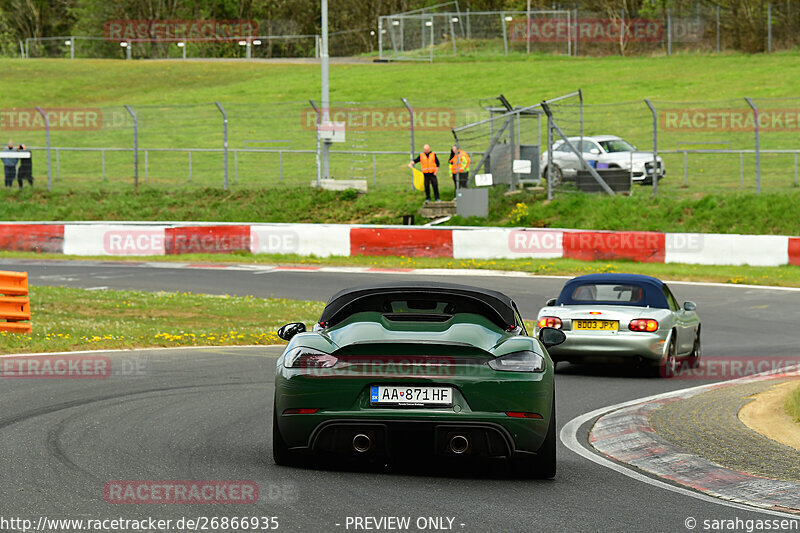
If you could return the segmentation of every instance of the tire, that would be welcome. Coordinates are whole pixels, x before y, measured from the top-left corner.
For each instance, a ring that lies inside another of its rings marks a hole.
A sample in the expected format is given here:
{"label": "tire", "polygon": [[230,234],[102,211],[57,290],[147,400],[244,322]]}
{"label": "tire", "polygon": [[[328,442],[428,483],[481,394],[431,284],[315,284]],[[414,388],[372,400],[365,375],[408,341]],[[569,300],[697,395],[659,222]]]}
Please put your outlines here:
{"label": "tire", "polygon": [[553,400],[549,425],[545,439],[541,447],[537,452],[535,457],[520,459],[515,462],[515,472],[521,477],[536,479],[551,479],[555,477],[557,468],[556,453],[556,446],[557,442],[556,433],[556,423],[555,394]]}
{"label": "tire", "polygon": [[299,462],[297,455],[289,450],[280,433],[277,421],[277,414],[274,402],[273,405],[272,438],[272,448],[273,460],[276,465],[283,466],[293,466],[298,464]]}
{"label": "tire", "polygon": [[692,351],[689,356],[688,360],[691,368],[698,368],[700,365],[702,355],[701,334],[701,330],[699,325],[697,331],[695,338]]}
{"label": "tire", "polygon": [[659,364],[657,368],[657,375],[665,379],[669,379],[675,376],[677,369],[676,344],[674,331],[670,338],[670,342],[665,356]]}
{"label": "tire", "polygon": [[[561,170],[557,165],[553,165],[552,170],[552,174],[551,178],[552,180],[552,187],[554,188],[560,185],[563,181],[563,174]],[[546,167],[543,176],[545,183],[547,183],[547,169]]]}

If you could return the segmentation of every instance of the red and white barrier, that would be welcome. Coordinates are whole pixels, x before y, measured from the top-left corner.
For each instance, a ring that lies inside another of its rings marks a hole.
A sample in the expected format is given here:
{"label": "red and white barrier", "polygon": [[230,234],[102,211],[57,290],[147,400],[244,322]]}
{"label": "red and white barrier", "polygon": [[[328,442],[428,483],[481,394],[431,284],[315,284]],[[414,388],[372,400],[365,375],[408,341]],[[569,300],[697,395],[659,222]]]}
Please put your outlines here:
{"label": "red and white barrier", "polygon": [[165,226],[158,226],[127,224],[111,224],[99,223],[97,224],[70,224],[63,226],[63,253],[69,255],[85,255],[94,256],[109,255],[132,256],[155,255],[165,255]]}
{"label": "red and white barrier", "polygon": [[351,247],[351,227],[346,225],[284,224],[262,224],[250,226],[251,244],[252,253],[312,255],[323,257],[334,256],[349,256]]}
{"label": "red and white barrier", "polygon": [[50,253],[63,253],[64,239],[64,226],[59,224],[35,224],[21,223],[19,224],[0,224],[0,250],[19,251],[28,251]]}
{"label": "red and white barrier", "polygon": [[453,257],[453,230],[449,228],[416,228],[410,227],[355,227],[350,230],[350,255],[385,256],[442,257]]}
{"label": "red and white barrier", "polygon": [[563,257],[563,231],[534,228],[483,228],[467,229],[453,229],[453,257],[461,259],[517,259],[522,258],[545,259]]}
{"label": "red and white barrier", "polygon": [[115,255],[134,256],[197,253],[227,253],[246,251],[258,254],[287,254],[325,256],[372,256],[449,257],[460,259],[571,258],[581,260],[630,260],[640,262],[763,266],[800,265],[800,237],[757,235],[598,231],[534,228],[426,227],[294,224],[132,223],[87,222],[70,224],[42,223],[0,223],[0,250],[34,251],[78,255]]}

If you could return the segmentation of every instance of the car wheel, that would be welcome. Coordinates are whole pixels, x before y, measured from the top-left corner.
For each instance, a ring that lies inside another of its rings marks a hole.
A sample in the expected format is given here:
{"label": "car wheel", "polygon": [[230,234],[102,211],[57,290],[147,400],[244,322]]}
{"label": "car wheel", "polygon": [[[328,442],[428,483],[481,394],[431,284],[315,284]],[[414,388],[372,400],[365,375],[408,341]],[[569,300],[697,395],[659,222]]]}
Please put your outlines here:
{"label": "car wheel", "polygon": [[671,337],[666,356],[665,357],[659,368],[661,377],[668,379],[674,377],[677,371],[676,345],[674,333]]}
{"label": "car wheel", "polygon": [[536,479],[551,479],[555,477],[557,465],[556,456],[556,427],[555,394],[554,396],[551,411],[551,415],[546,437],[535,457],[520,459],[515,462],[515,471],[519,476]]}
{"label": "car wheel", "polygon": [[272,440],[272,445],[273,459],[276,465],[285,466],[297,465],[298,461],[297,455],[291,452],[281,436],[277,421],[277,414],[275,406],[273,402]]}
{"label": "car wheel", "polygon": [[702,350],[700,328],[698,327],[694,342],[692,351],[689,356],[689,361],[691,368],[698,368],[700,364],[702,354]]}
{"label": "car wheel", "polygon": [[[563,181],[563,174],[561,170],[557,165],[553,165],[551,178],[552,182],[552,187],[556,187],[560,185]],[[546,184],[547,172],[547,168],[545,168],[544,176]]]}

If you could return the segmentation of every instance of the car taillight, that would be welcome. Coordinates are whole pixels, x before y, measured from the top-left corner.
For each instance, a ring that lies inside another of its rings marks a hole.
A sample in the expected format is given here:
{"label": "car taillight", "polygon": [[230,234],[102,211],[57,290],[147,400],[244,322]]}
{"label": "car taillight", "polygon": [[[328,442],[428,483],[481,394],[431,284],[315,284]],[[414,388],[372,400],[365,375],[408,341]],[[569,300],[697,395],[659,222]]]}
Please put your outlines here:
{"label": "car taillight", "polygon": [[293,408],[291,409],[286,409],[283,413],[284,415],[297,414],[314,414],[320,409],[316,408]]}
{"label": "car taillight", "polygon": [[562,325],[562,321],[560,318],[556,317],[549,316],[545,316],[540,318],[538,322],[538,327],[540,328],[549,327],[557,329],[561,329]]}
{"label": "car taillight", "polygon": [[510,372],[543,372],[545,369],[545,360],[541,355],[532,351],[526,350],[505,355],[492,360],[488,361],[488,366],[494,370]]}
{"label": "car taillight", "polygon": [[507,416],[515,418],[522,418],[537,419],[542,420],[543,418],[541,414],[529,412],[504,412]]}
{"label": "car taillight", "polygon": [[284,366],[287,368],[329,368],[334,366],[338,360],[335,356],[316,350],[304,347],[299,347],[290,351],[285,357]]}
{"label": "car taillight", "polygon": [[653,319],[635,319],[630,322],[629,327],[630,331],[649,332],[654,332],[658,330],[659,326],[658,322]]}

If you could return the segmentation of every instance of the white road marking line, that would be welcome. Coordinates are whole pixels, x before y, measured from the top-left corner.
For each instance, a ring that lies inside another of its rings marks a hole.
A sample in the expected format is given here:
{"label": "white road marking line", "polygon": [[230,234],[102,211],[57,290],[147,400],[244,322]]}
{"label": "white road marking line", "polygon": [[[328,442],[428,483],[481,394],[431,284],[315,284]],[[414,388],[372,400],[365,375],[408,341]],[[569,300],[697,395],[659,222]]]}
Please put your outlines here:
{"label": "white road marking line", "polygon": [[205,350],[212,349],[216,350],[223,349],[235,349],[279,347],[285,348],[285,344],[277,345],[202,345],[192,346],[170,347],[137,348],[133,349],[107,349],[54,352],[22,353],[0,354],[0,359],[5,358],[30,357],[42,356],[65,355],[87,354],[110,353],[125,353],[172,350]]}
{"label": "white road marking line", "polygon": [[[772,515],[797,521],[800,517],[795,514],[771,510],[724,500],[699,492],[682,487],[676,486],[640,473],[633,467],[627,467],[606,458],[592,451],[581,443],[577,436],[580,427],[589,421],[610,412],[634,405],[681,395],[687,392],[717,387],[721,383],[710,383],[637,399],[597,409],[574,418],[562,427],[559,436],[562,443],[573,452],[597,464],[649,485],[707,502],[747,511]],[[730,380],[730,382],[751,380],[759,376],[769,375],[778,371],[769,371],[756,375]],[[780,371],[785,372],[786,368]]]}
{"label": "white road marking line", "polygon": [[[506,277],[540,279],[568,280],[576,276],[552,275],[542,275],[529,272],[494,270],[468,269],[414,268],[406,270],[377,267],[361,266],[357,267],[339,266],[321,266],[317,269],[279,270],[283,272],[313,273],[318,272],[353,274],[363,273],[413,275],[488,277]],[[287,265],[243,264],[221,265],[217,267],[206,264],[202,267],[192,267],[193,263],[179,262],[149,262],[130,265],[125,261],[120,260],[118,264],[95,264],[91,262],[82,262],[88,265],[102,268],[129,267],[171,268],[173,269],[186,268],[210,270],[255,270],[266,273]],[[789,287],[737,284],[713,282],[666,281],[671,285],[683,285],[728,288],[784,291],[789,292],[800,292],[800,287]],[[57,276],[39,276],[39,279],[50,279],[58,281],[74,281],[78,279]],[[69,266],[80,266],[81,260],[64,259],[59,261],[61,266],[66,262],[75,262],[79,264]],[[41,266],[38,262],[35,266]]]}

